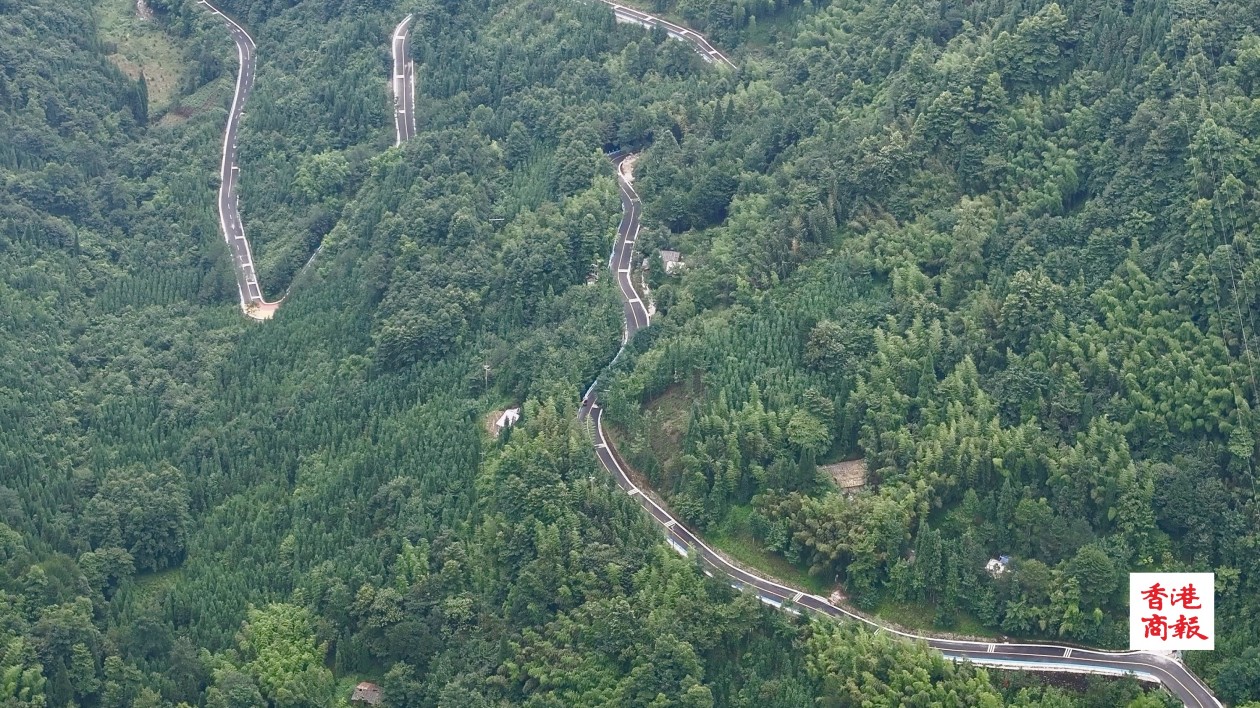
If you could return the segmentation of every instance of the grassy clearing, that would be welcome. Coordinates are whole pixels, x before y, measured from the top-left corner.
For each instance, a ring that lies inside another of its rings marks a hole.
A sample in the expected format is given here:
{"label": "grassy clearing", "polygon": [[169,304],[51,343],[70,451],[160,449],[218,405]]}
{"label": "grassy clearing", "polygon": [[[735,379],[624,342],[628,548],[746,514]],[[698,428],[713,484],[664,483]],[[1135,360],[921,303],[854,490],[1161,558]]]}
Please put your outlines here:
{"label": "grassy clearing", "polygon": [[782,41],[789,40],[796,34],[798,24],[815,10],[802,5],[798,5],[787,8],[775,15],[768,17],[755,17],[753,22],[743,31],[744,47],[760,50]]}
{"label": "grassy clearing", "polygon": [[177,584],[182,575],[182,569],[177,567],[153,572],[138,574],[133,578],[134,588],[137,596],[148,598],[167,588],[172,587]]}
{"label": "grassy clearing", "polygon": [[702,390],[690,395],[683,384],[675,384],[667,389],[659,396],[644,406],[644,418],[651,433],[648,438],[651,454],[662,469],[670,469],[671,463],[680,457],[682,450],[682,442],[687,430],[693,398],[703,399]]}
{"label": "grassy clearing", "polygon": [[833,589],[823,580],[809,575],[806,571],[774,553],[765,550],[751,532],[748,521],[751,510],[747,507],[734,507],[721,527],[707,532],[704,537],[707,542],[741,564],[814,594],[826,597]]}
{"label": "grassy clearing", "polygon": [[148,89],[150,113],[157,113],[167,108],[177,95],[179,79],[184,68],[181,52],[172,39],[155,21],[139,18],[135,0],[98,0],[96,11],[102,38],[113,45],[116,50],[107,57],[132,79],[137,79],[143,71]]}
{"label": "grassy clearing", "polygon": [[169,127],[185,120],[195,114],[203,112],[217,106],[224,107],[224,114],[234,91],[235,74],[229,77],[224,77],[203,86],[191,94],[183,97],[177,97],[174,102],[158,121],[157,125],[163,127]]}
{"label": "grassy clearing", "polygon": [[936,627],[934,623],[935,611],[931,606],[896,602],[887,598],[876,607],[874,615],[904,628],[929,632],[947,631],[955,634],[982,637],[997,637],[994,631],[982,625],[974,616],[961,611],[957,613],[955,626],[947,628]]}

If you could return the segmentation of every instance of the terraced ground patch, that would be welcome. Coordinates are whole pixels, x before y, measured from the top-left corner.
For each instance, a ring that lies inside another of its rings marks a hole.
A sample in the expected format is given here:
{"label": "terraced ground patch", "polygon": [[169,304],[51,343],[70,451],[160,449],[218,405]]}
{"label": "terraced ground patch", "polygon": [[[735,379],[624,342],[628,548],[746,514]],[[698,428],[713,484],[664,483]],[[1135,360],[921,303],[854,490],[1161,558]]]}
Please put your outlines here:
{"label": "terraced ground patch", "polygon": [[110,45],[109,59],[130,78],[137,79],[143,71],[148,89],[150,114],[155,114],[168,107],[177,94],[179,81],[184,65],[180,50],[173,40],[152,17],[142,4],[138,7],[135,0],[99,0],[96,10],[101,35]]}

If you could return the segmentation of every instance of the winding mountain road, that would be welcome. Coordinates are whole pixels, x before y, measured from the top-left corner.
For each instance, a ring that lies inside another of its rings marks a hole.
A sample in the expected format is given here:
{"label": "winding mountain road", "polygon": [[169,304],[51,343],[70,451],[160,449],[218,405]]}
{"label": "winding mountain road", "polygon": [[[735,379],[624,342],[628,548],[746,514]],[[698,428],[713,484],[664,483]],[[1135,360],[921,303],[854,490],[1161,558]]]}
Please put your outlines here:
{"label": "winding mountain road", "polygon": [[615,275],[624,305],[625,325],[623,332],[623,346],[640,329],[650,324],[650,314],[634,287],[632,279],[634,249],[640,228],[641,203],[632,185],[632,168],[635,155],[623,155],[615,159],[623,213],[609,264]]}
{"label": "winding mountain road", "polygon": [[[966,641],[913,634],[889,627],[871,618],[833,604],[826,599],[754,573],[735,564],[708,546],[702,538],[684,526],[660,503],[633,483],[629,468],[605,434],[602,424],[603,411],[597,400],[597,379],[583,396],[578,419],[592,422],[596,455],[602,467],[612,475],[618,486],[635,500],[663,530],[670,545],[682,555],[698,554],[705,566],[727,577],[734,587],[755,593],[763,602],[794,612],[803,609],[826,617],[851,619],[909,640],[922,641],[948,657],[994,667],[1031,670],[1121,675],[1129,673],[1158,682],[1191,708],[1218,708],[1222,706],[1203,681],[1176,659],[1151,652],[1131,651],[1115,652],[1048,644]],[[634,243],[640,231],[641,203],[632,185],[633,156],[615,156],[623,213],[608,265],[615,275],[625,312],[622,350],[636,332],[650,324],[650,314],[632,281]],[[735,69],[735,65],[697,33],[636,10],[602,0],[613,7],[617,19],[650,27],[663,26],[672,37],[689,43],[701,57]]]}
{"label": "winding mountain road", "polygon": [[281,303],[269,303],[264,299],[255,269],[251,250],[239,212],[239,196],[237,192],[239,177],[238,154],[238,131],[246,100],[253,85],[255,70],[255,42],[245,29],[206,0],[197,1],[224,20],[237,48],[239,65],[234,94],[226,125],[221,165],[218,204],[221,230],[233,260],[238,287],[241,309],[246,315],[255,319],[269,319]]}
{"label": "winding mountain road", "polygon": [[737,66],[726,56],[714,47],[701,35],[690,29],[644,12],[618,3],[611,0],[600,0],[605,4],[611,7],[618,22],[638,24],[648,28],[663,28],[671,38],[687,42],[702,59],[709,63],[716,63],[735,70]]}
{"label": "winding mountain road", "polygon": [[[867,617],[837,606],[820,597],[747,571],[713,550],[631,480],[627,466],[605,435],[596,394],[598,378],[583,395],[578,418],[592,423],[596,456],[618,485],[637,501],[663,530],[670,545],[685,556],[695,552],[712,571],[724,575],[737,588],[753,591],[762,601],[795,612],[798,608],[835,618],[845,617],[911,640],[921,640],[947,656],[989,666],[1083,673],[1131,673],[1157,681],[1193,708],[1217,708],[1221,706],[1204,683],[1177,660],[1148,652],[1106,652],[1084,648],[1042,644],[992,643],[946,639],[907,633],[883,625]],[[238,50],[239,66],[236,87],[225,131],[218,204],[222,231],[234,261],[243,313],[257,319],[268,319],[283,300],[270,304],[263,299],[238,209],[237,131],[255,74],[254,41],[242,27],[206,0],[197,0],[226,22]],[[650,312],[632,282],[634,247],[640,228],[641,204],[632,184],[633,156],[619,156],[616,161],[623,213],[608,266],[616,278],[625,310],[623,349],[637,331],[650,325]],[[414,136],[414,64],[405,58],[410,15],[396,26],[393,36],[393,77],[397,145]],[[687,42],[705,61],[734,69],[736,65],[698,33],[649,14],[606,0],[601,0],[611,7],[618,21],[663,28],[672,38]]]}
{"label": "winding mountain road", "polygon": [[[628,467],[606,435],[601,423],[603,411],[597,400],[597,382],[586,391],[579,410],[579,420],[591,421],[596,455],[602,467],[612,475],[617,485],[637,502],[663,530],[670,545],[684,557],[696,552],[707,567],[727,577],[734,587],[755,593],[763,602],[793,611],[797,608],[834,618],[847,618],[910,640],[921,640],[948,657],[969,660],[979,665],[1030,670],[1122,675],[1129,673],[1158,682],[1192,708],[1220,708],[1221,704],[1202,681],[1179,661],[1151,652],[1112,652],[1049,644],[965,641],[914,634],[891,628],[868,617],[833,604],[827,600],[754,573],[734,563],[707,545],[702,538],[683,525],[660,503],[633,482]],[[633,245],[640,229],[641,204],[626,174],[627,156],[615,157],[624,213],[610,259],[610,268],[616,276],[626,315],[622,349],[634,333],[650,324],[650,315],[631,279]]]}
{"label": "winding mountain road", "polygon": [[407,58],[407,40],[413,15],[409,14],[396,26],[392,35],[392,53],[393,65],[392,86],[394,98],[394,114],[396,133],[396,146],[414,137],[416,133],[414,109],[414,62]]}

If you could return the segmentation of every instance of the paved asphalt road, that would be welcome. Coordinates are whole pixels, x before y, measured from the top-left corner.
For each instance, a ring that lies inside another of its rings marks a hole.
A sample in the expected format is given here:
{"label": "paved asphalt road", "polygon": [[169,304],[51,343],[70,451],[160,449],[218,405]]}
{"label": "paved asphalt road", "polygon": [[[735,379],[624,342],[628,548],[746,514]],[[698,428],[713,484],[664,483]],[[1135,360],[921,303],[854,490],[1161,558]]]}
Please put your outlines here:
{"label": "paved asphalt road", "polygon": [[394,99],[394,112],[396,132],[396,145],[415,137],[414,94],[414,63],[407,58],[407,39],[413,17],[410,13],[395,27],[392,37],[392,46],[393,68],[392,83]]}
{"label": "paved asphalt road", "polygon": [[693,48],[706,62],[720,64],[733,69],[737,66],[727,57],[714,47],[701,35],[689,29],[633,8],[622,5],[610,0],[600,0],[612,8],[617,21],[638,24],[650,28],[660,27],[666,30],[670,37],[688,42]]}
{"label": "paved asphalt road", "polygon": [[[614,448],[609,445],[602,428],[602,410],[597,404],[594,383],[583,398],[579,416],[594,423],[597,456],[602,466],[612,474],[617,484],[638,502],[664,530],[671,545],[684,554],[696,552],[710,568],[727,576],[734,586],[753,590],[761,600],[786,609],[801,608],[834,617],[845,616],[908,638],[921,639],[950,657],[969,659],[979,664],[1080,672],[1133,672],[1159,681],[1191,707],[1220,707],[1205,685],[1179,662],[1146,652],[1106,652],[1052,645],[970,642],[923,637],[885,628],[865,617],[833,605],[826,600],[754,574],[729,562],[679,522],[661,505],[635,485]],[[240,68],[225,134],[219,200],[221,226],[236,266],[242,309],[253,316],[277,305],[264,300],[254,272],[252,257],[237,207],[237,130],[255,73],[254,41],[242,27],[204,0],[198,0],[226,22],[238,49]],[[640,229],[641,204],[632,185],[620,174],[625,155],[617,159],[623,214],[610,260],[625,308],[626,324],[624,342],[650,323],[650,315],[632,282],[634,244]],[[414,67],[404,58],[409,16],[396,27],[393,37],[394,77],[396,136],[399,143],[414,136]],[[619,20],[651,27],[661,26],[673,37],[689,43],[707,62],[736,66],[696,32],[641,12],[605,0]]]}
{"label": "paved asphalt road", "polygon": [[[628,472],[629,468],[608,441],[602,427],[602,410],[596,399],[597,381],[585,392],[578,417],[593,423],[597,459],[621,488],[637,501],[664,531],[671,546],[684,555],[696,552],[708,568],[727,577],[736,588],[752,590],[764,602],[793,611],[807,610],[834,618],[845,617],[912,640],[921,640],[949,657],[989,666],[1083,673],[1131,673],[1160,682],[1187,705],[1196,708],[1219,708],[1221,704],[1202,681],[1177,660],[1149,652],[1110,652],[1056,645],[961,641],[911,634],[888,628],[865,616],[837,606],[822,598],[755,574],[730,562],[705,544],[703,540],[676,520],[663,505],[635,485]],[[630,156],[615,156],[623,212],[609,264],[616,277],[625,312],[623,347],[638,330],[650,325],[650,315],[632,280],[634,244],[640,230],[641,203],[631,183],[624,178],[623,167]],[[695,32],[605,0],[620,18],[625,17],[641,25],[665,27],[673,37],[688,42],[704,58],[734,68],[734,64]]]}
{"label": "paved asphalt road", "polygon": [[622,166],[629,156],[624,155],[615,159],[623,214],[610,260],[610,268],[615,274],[624,305],[626,327],[623,334],[623,345],[640,329],[650,324],[650,317],[645,305],[635,289],[631,278],[635,245],[640,228],[641,203],[631,183],[622,176]]}
{"label": "paved asphalt road", "polygon": [[238,152],[238,131],[245,104],[253,84],[255,73],[254,40],[241,26],[206,0],[197,0],[214,14],[224,20],[238,50],[239,69],[233,99],[226,126],[221,166],[218,202],[221,229],[234,263],[242,311],[248,316],[258,319],[267,319],[273,314],[280,302],[270,303],[265,300],[258,282],[250,247],[239,212],[239,197],[237,190],[239,179]]}
{"label": "paved asphalt road", "polygon": [[[911,640],[921,640],[950,658],[967,659],[977,664],[1002,667],[1085,673],[1135,674],[1158,681],[1189,706],[1196,708],[1217,708],[1221,706],[1204,683],[1178,661],[1149,652],[1109,652],[1057,645],[964,641],[942,639],[892,630],[865,616],[837,606],[822,598],[747,571],[711,549],[702,539],[683,525],[661,504],[637,486],[630,477],[629,468],[609,442],[602,428],[602,409],[597,402],[596,383],[583,396],[578,418],[593,422],[596,454],[601,466],[611,474],[618,486],[635,499],[664,531],[671,546],[684,555],[697,552],[707,567],[726,576],[736,588],[751,590],[764,602],[793,611],[805,610],[835,618],[848,618]],[[625,310],[626,322],[622,348],[634,333],[650,324],[650,316],[631,279],[634,241],[640,230],[641,205],[632,185],[623,178],[621,166],[628,156],[616,156],[623,211],[609,267],[615,273]]]}

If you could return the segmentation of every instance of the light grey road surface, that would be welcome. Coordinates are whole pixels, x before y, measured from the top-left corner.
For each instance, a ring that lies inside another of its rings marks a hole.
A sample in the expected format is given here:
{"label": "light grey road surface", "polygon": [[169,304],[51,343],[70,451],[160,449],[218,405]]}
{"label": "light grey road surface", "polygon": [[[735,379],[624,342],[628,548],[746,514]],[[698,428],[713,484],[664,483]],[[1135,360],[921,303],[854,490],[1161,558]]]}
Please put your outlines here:
{"label": "light grey road surface", "polygon": [[[1177,660],[1146,652],[1107,652],[1061,645],[963,641],[912,634],[889,628],[865,616],[832,604],[828,600],[747,571],[718,554],[633,482],[626,466],[605,436],[602,426],[602,410],[596,399],[597,381],[583,397],[579,417],[592,423],[597,458],[622,489],[637,501],[663,530],[670,544],[682,554],[696,553],[710,569],[725,576],[736,587],[754,592],[762,601],[793,611],[807,610],[831,617],[845,617],[909,639],[924,641],[947,656],[984,665],[1083,673],[1130,673],[1159,682],[1189,706],[1204,708],[1221,706],[1204,683]],[[240,67],[224,140],[219,201],[221,227],[235,263],[242,309],[253,317],[268,318],[279,303],[266,303],[258,284],[249,247],[237,207],[237,130],[254,76],[254,41],[241,26],[205,0],[198,0],[226,22],[237,47]],[[616,159],[623,212],[610,261],[624,306],[626,319],[623,342],[651,323],[649,312],[632,281],[634,244],[640,229],[641,204],[631,182],[620,173],[623,156]],[[395,28],[393,40],[396,139],[399,143],[414,136],[414,67],[404,56],[410,15]],[[688,42],[704,60],[731,68],[736,66],[698,33],[640,11],[605,0],[619,21],[664,28],[671,37]]]}
{"label": "light grey road surface", "polygon": [[233,98],[226,125],[221,164],[218,203],[221,230],[233,260],[242,311],[257,319],[269,318],[279,303],[270,303],[265,300],[257,277],[250,247],[239,212],[239,200],[238,132],[246,101],[253,85],[255,73],[255,42],[243,27],[206,0],[197,0],[215,15],[224,20],[237,47],[239,67]]}
{"label": "light grey road surface", "polygon": [[641,203],[630,181],[623,175],[622,166],[629,156],[621,156],[614,160],[618,175],[618,180],[623,216],[618,228],[617,236],[610,260],[610,268],[614,273],[624,305],[625,324],[623,345],[640,329],[650,324],[650,316],[645,304],[636,291],[632,282],[634,249],[640,228]]}
{"label": "light grey road surface", "polygon": [[976,664],[1008,668],[1122,675],[1128,673],[1159,682],[1188,706],[1199,708],[1219,708],[1221,704],[1202,681],[1181,663],[1171,658],[1147,652],[1110,652],[1061,645],[963,641],[909,633],[887,627],[866,616],[832,604],[826,599],[751,572],[733,563],[715,551],[673,516],[667,509],[634,483],[628,473],[629,468],[608,440],[602,428],[602,412],[592,390],[583,401],[581,415],[592,421],[597,458],[619,486],[640,504],[663,530],[671,545],[683,555],[698,554],[705,566],[725,576],[734,587],[755,593],[763,602],[792,611],[806,610],[833,618],[845,618],[864,623],[876,631],[885,631],[909,640],[920,640],[950,658],[969,660]]}
{"label": "light grey road surface", "polygon": [[[910,640],[922,640],[948,657],[969,660],[979,665],[1082,673],[1121,674],[1131,673],[1146,679],[1157,681],[1188,705],[1197,708],[1218,708],[1222,705],[1201,680],[1177,660],[1150,652],[1112,652],[1060,645],[964,641],[907,633],[884,625],[864,615],[832,604],[826,599],[748,571],[718,553],[633,482],[628,467],[607,438],[602,427],[602,408],[597,404],[597,381],[584,394],[578,418],[592,423],[596,454],[601,466],[611,474],[619,487],[637,501],[663,530],[672,547],[685,556],[696,552],[708,568],[727,577],[733,586],[753,592],[766,603],[793,611],[806,610],[831,617],[851,619]],[[610,261],[625,310],[624,344],[639,330],[650,324],[650,315],[631,278],[634,241],[640,230],[641,204],[631,184],[623,177],[620,167],[626,156],[616,157],[624,217],[619,226]]]}
{"label": "light grey road surface", "polygon": [[650,28],[660,27],[666,31],[670,37],[689,43],[697,53],[708,63],[715,63],[733,69],[738,68],[731,60],[708,42],[703,36],[694,31],[666,20],[611,0],[600,0],[605,4],[611,7],[618,22],[638,24]]}
{"label": "light grey road surface", "polygon": [[395,27],[392,38],[393,73],[391,79],[394,101],[394,115],[396,131],[396,146],[415,136],[414,93],[414,63],[408,59],[407,45],[410,26],[413,16],[409,14]]}
{"label": "light grey road surface", "polygon": [[[613,477],[618,486],[638,502],[664,532],[671,546],[684,555],[697,554],[708,568],[725,576],[734,587],[754,592],[763,602],[795,612],[804,610],[834,618],[847,618],[910,640],[923,641],[946,656],[988,666],[1051,671],[1121,675],[1131,673],[1143,679],[1157,681],[1191,708],[1218,708],[1222,706],[1203,681],[1176,659],[1151,652],[1114,652],[1052,644],[964,641],[914,634],[888,627],[866,616],[738,566],[714,550],[631,480],[630,469],[608,440],[602,427],[602,410],[597,399],[598,379],[584,394],[579,411],[579,419],[591,422],[598,461]],[[640,230],[641,202],[622,168],[629,155],[615,156],[623,213],[608,266],[616,278],[625,313],[622,351],[634,334],[650,324],[650,313],[632,281],[634,244]],[[602,0],[614,8],[614,12],[644,26],[664,26],[673,37],[689,42],[701,56],[733,68],[734,64],[698,34],[642,12]]]}

